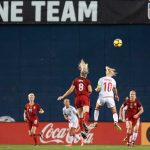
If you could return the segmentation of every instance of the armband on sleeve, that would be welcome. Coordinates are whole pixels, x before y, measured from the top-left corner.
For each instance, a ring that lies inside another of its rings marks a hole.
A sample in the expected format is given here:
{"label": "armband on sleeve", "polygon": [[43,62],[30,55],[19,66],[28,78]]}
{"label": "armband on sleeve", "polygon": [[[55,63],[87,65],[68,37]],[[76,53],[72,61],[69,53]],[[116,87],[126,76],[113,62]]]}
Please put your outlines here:
{"label": "armband on sleeve", "polygon": [[99,85],[98,83],[97,88],[100,89],[100,84]]}

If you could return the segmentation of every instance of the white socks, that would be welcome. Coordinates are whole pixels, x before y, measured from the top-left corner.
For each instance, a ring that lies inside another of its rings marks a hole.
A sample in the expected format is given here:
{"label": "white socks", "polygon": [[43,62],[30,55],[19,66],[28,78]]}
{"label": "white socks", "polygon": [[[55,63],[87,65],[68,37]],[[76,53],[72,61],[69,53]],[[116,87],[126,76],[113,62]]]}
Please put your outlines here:
{"label": "white socks", "polygon": [[73,142],[74,137],[73,136],[69,136],[69,143],[72,144]]}
{"label": "white socks", "polygon": [[75,139],[79,141],[81,139],[79,135],[77,134],[75,134],[74,136],[74,140]]}
{"label": "white socks", "polygon": [[[99,110],[95,109],[94,114],[94,121],[96,121],[97,123],[99,115]],[[114,122],[118,122],[118,115],[119,114],[115,113],[114,112],[113,117]]]}
{"label": "white socks", "polygon": [[94,121],[96,121],[97,123],[99,115],[99,110],[95,109],[94,114]]}
{"label": "white socks", "polygon": [[119,114],[115,113],[114,112],[113,117],[114,122],[118,122],[118,115]]}
{"label": "white socks", "polygon": [[135,142],[137,138],[138,134],[137,132],[133,132],[132,137],[132,141]]}

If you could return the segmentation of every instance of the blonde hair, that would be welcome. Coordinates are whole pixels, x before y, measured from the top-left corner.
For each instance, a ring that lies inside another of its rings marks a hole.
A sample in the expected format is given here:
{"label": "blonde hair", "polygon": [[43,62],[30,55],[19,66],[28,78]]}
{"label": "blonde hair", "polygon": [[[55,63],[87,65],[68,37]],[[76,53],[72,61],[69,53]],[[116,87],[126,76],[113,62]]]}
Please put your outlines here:
{"label": "blonde hair", "polygon": [[112,76],[116,76],[117,74],[116,69],[108,67],[107,65],[105,69],[106,69],[106,75],[108,75],[112,77]]}
{"label": "blonde hair", "polygon": [[33,96],[35,96],[34,93],[30,93],[29,92],[28,97]]}
{"label": "blonde hair", "polygon": [[71,101],[67,98],[66,98],[63,100],[64,102],[69,101],[69,102]]}
{"label": "blonde hair", "polygon": [[84,75],[89,73],[88,63],[85,63],[85,62],[82,58],[78,66],[79,69],[81,74]]}

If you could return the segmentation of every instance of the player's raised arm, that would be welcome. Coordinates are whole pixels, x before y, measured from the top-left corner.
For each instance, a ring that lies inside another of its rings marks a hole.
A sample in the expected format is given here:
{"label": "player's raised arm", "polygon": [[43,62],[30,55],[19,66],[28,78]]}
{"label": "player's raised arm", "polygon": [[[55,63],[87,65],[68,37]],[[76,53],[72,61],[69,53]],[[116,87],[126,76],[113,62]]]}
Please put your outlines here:
{"label": "player's raised arm", "polygon": [[72,84],[70,88],[69,87],[69,91],[68,89],[65,94],[61,96],[58,97],[57,100],[61,100],[68,96],[69,95],[74,91],[75,87],[73,84]]}

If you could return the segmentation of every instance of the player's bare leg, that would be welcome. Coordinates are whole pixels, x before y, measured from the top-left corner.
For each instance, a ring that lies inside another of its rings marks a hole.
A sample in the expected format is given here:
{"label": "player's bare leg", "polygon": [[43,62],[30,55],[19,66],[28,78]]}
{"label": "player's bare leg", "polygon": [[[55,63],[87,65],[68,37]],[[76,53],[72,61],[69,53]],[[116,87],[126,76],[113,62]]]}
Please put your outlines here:
{"label": "player's bare leg", "polygon": [[127,143],[127,135],[123,140],[124,143]]}
{"label": "player's bare leg", "polygon": [[34,126],[32,126],[31,130],[31,134],[33,138],[34,142],[34,146],[38,145],[37,144],[37,139],[35,134],[36,132],[36,127]]}
{"label": "player's bare leg", "polygon": [[131,146],[132,138],[132,122],[130,121],[126,121],[127,127],[127,145],[130,146]]}
{"label": "player's bare leg", "polygon": [[84,119],[83,123],[84,129],[87,134],[89,130],[88,127],[87,123],[88,125],[89,115],[89,106],[83,106],[83,121]]}
{"label": "player's bare leg", "polygon": [[82,147],[84,143],[83,142],[83,138],[81,137],[77,134],[76,133],[76,128],[71,128],[71,134],[73,137],[75,139],[80,142],[80,143]]}
{"label": "player's bare leg", "polygon": [[79,123],[81,134],[81,135],[85,140],[87,137],[85,131],[84,133],[83,120],[83,108],[78,108],[77,111],[79,119]]}
{"label": "player's bare leg", "polygon": [[94,113],[94,119],[93,128],[97,127],[98,120],[99,116],[99,112],[102,107],[102,106],[97,103],[96,104],[96,105]]}
{"label": "player's bare leg", "polygon": [[75,128],[70,128],[69,135],[69,144],[65,146],[70,146],[68,147],[72,146],[74,138],[75,132]]}
{"label": "player's bare leg", "polygon": [[118,116],[117,111],[115,106],[111,108],[110,108],[112,112],[114,121],[114,125],[117,130],[121,131],[123,129],[119,126],[118,121]]}
{"label": "player's bare leg", "polygon": [[133,147],[138,136],[138,132],[140,123],[139,119],[137,123],[133,128],[132,139],[132,145]]}

